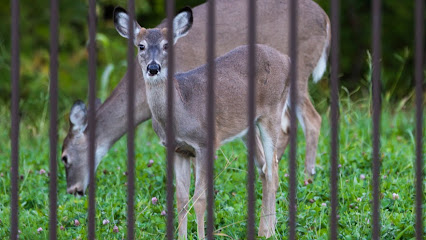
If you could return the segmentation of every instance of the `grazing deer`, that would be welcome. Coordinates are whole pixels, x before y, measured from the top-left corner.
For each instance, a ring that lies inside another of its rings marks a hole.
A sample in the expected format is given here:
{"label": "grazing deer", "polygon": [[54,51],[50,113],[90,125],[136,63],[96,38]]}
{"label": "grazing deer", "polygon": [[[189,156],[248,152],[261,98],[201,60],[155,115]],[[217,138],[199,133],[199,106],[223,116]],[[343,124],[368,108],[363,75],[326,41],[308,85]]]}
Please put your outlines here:
{"label": "grazing deer", "polygon": [[[319,80],[325,71],[330,41],[330,23],[326,14],[313,0],[298,0],[298,34],[297,38],[298,50],[297,75],[298,102],[297,117],[304,131],[306,142],[305,174],[310,178],[315,172],[315,159],[321,122],[321,118],[314,108],[310,100],[308,90],[308,79],[311,74],[315,82]],[[78,102],[72,108],[70,115],[70,129],[63,143],[62,156],[67,175],[67,192],[74,194],[84,194],[88,184],[89,171],[88,164],[88,142],[87,109],[83,102]],[[127,130],[127,87],[128,75],[126,74],[108,98],[96,111],[96,127],[95,131],[96,151],[96,167],[109,149]],[[248,30],[247,19],[247,0],[216,0],[216,55],[220,56],[240,45],[247,44],[247,34]],[[268,45],[286,55],[289,51],[289,11],[289,0],[263,0],[257,2],[257,43]],[[179,60],[174,64],[177,72],[188,71],[206,62],[206,40],[207,3],[193,8],[193,15],[196,20],[184,41],[179,41],[174,48]],[[151,113],[147,100],[144,77],[140,68],[135,68],[135,123],[139,124],[151,118]],[[283,131],[280,135],[277,152],[279,159],[288,144],[288,133]],[[157,27],[162,28],[167,24],[163,22]],[[287,118],[289,112],[285,112]]]}
{"label": "grazing deer", "polygon": [[[177,204],[181,225],[179,230],[180,236],[186,238],[187,218],[187,211],[185,207],[188,203],[190,180],[190,163],[192,157],[195,168],[195,177],[194,208],[196,213],[199,239],[204,238],[204,216],[206,208],[207,158],[207,146],[209,135],[207,131],[206,105],[207,97],[207,64],[193,70],[175,75],[173,80],[174,90],[174,112],[173,127],[175,131],[175,141],[176,150],[175,167]],[[281,126],[286,117],[282,115],[289,91],[288,76],[290,62],[289,58],[278,51],[265,45],[256,45],[256,71],[255,83],[257,88],[255,125],[257,128],[264,155],[264,162],[257,162],[264,188],[262,214],[259,231],[259,235],[270,237],[274,232],[276,219],[275,214],[275,197],[278,184],[278,175],[276,149],[278,138],[281,132]],[[173,44],[187,34],[192,25],[192,12],[190,8],[186,8],[173,19],[173,33],[166,28],[145,29],[139,26],[137,22],[130,19],[124,9],[117,7],[114,13],[114,20],[116,29],[121,36],[128,38],[129,27],[129,21],[133,21],[135,37],[133,41],[138,50],[138,61],[145,80],[147,98],[152,116],[154,129],[164,145],[166,144],[166,127],[167,117],[167,80],[168,58],[168,44]],[[248,53],[248,46],[240,46],[215,60],[216,70],[216,92],[215,121],[216,129],[213,147],[217,148],[230,140],[246,135],[248,127],[248,110],[247,106],[248,92],[248,69],[247,65]],[[173,43],[168,43],[167,34],[173,34]]]}

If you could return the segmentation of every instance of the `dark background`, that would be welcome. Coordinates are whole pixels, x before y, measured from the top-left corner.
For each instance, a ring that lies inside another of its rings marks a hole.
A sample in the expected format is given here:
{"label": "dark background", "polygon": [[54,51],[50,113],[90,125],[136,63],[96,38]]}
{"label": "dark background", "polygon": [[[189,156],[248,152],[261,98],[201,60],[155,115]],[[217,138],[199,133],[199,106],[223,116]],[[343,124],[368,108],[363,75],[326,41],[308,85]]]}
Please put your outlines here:
{"label": "dark background", "polygon": [[[48,108],[49,76],[49,1],[33,0],[20,0],[21,64],[20,101],[22,116],[35,117]],[[414,1],[387,0],[382,2],[383,21],[382,28],[382,98],[392,104],[411,104],[414,96],[413,64],[414,24]],[[60,5],[59,108],[60,118],[67,114],[72,103],[76,99],[86,100],[88,90],[87,71],[88,59],[87,50],[88,28],[87,24],[88,8],[88,1],[76,0],[61,0]],[[371,1],[359,0],[343,0],[341,4],[341,49],[340,73],[341,95],[355,100],[370,97],[370,61],[369,54],[371,46]],[[126,59],[127,41],[118,35],[113,27],[112,14],[114,7],[118,5],[126,7],[127,0],[97,0],[97,40],[98,54],[97,58],[98,96],[104,101],[126,71]],[[10,78],[10,1],[4,1],[0,5],[0,20],[1,24],[0,35],[0,105],[9,105],[11,85]],[[165,16],[165,0],[136,1],[136,13],[138,22],[143,26],[152,27],[158,24]],[[311,95],[319,111],[325,111],[329,104],[329,73],[317,84],[310,83]],[[195,6],[206,1],[191,0],[175,2],[177,10],[186,5]],[[329,1],[317,0],[316,2],[329,14]]]}

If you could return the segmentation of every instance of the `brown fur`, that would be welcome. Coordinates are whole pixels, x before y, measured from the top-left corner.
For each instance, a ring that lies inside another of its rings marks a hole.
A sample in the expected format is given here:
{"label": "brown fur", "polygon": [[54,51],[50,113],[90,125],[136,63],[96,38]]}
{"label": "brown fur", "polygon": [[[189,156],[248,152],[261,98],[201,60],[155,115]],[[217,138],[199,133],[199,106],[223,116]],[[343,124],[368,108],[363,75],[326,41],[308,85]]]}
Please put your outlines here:
{"label": "brown fur", "polygon": [[138,34],[137,39],[139,41],[144,38],[144,37],[146,33],[146,29],[142,27],[141,26],[140,31]]}
{"label": "brown fur", "polygon": [[[195,164],[196,183],[194,197],[195,201],[194,208],[196,212],[199,238],[204,238],[204,214],[206,207],[206,170],[205,172],[208,135],[207,131],[206,104],[207,81],[206,76],[208,66],[204,65],[196,69],[175,75],[175,115],[174,122],[177,160],[187,168],[175,166],[181,170],[175,172],[176,178],[177,200],[180,226],[179,235],[186,238],[187,219],[188,189],[184,186],[189,186],[189,169],[190,156]],[[259,235],[266,236],[272,235],[275,230],[275,198],[278,185],[278,163],[275,150],[280,132],[280,118],[288,93],[288,74],[290,62],[289,58],[281,54],[276,50],[264,45],[257,45],[256,58],[256,125],[265,130],[271,138],[272,147],[266,151],[272,151],[273,156],[271,173],[270,177],[265,173],[269,170],[265,161],[264,153],[260,144],[264,144],[257,133],[258,142],[256,158],[263,185],[263,195],[262,206],[263,212],[259,229]],[[228,139],[240,134],[248,127],[247,110],[247,78],[248,74],[247,69],[248,49],[245,45],[235,49],[223,56],[216,59],[216,122],[216,132],[215,147],[219,147]],[[164,144],[166,140],[166,77],[160,83],[150,84],[151,79],[146,81],[148,101],[153,115],[153,125],[154,129]],[[151,59],[143,59],[140,63],[143,70]],[[149,33],[145,40],[149,45],[150,41],[159,42],[159,40],[150,39]],[[179,92],[183,95],[182,101]],[[163,65],[162,69],[168,67]]]}

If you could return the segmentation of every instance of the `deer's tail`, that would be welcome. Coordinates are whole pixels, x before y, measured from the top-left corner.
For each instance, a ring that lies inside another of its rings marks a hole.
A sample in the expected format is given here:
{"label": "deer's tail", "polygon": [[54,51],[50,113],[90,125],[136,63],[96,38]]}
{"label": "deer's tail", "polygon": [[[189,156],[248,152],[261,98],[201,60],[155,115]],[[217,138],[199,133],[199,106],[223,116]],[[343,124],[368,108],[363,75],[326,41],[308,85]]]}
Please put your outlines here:
{"label": "deer's tail", "polygon": [[327,33],[327,37],[323,47],[323,50],[320,58],[317,64],[312,73],[312,77],[314,82],[317,83],[322,77],[326,70],[327,62],[329,51],[330,44],[331,40],[331,33],[330,24],[328,20],[326,29]]}

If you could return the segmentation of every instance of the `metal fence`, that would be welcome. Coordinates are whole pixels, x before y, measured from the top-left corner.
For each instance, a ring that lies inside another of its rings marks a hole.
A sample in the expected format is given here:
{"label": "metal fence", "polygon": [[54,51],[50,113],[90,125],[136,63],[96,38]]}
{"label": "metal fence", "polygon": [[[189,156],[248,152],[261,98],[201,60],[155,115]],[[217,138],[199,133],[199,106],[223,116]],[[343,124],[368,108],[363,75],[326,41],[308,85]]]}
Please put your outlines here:
{"label": "metal fence", "polygon": [[[381,0],[372,0],[372,22],[373,36],[372,40],[373,62],[372,86],[373,92],[373,126],[372,197],[372,239],[380,239],[380,156],[379,127],[381,110],[380,91],[381,25]],[[330,80],[331,94],[331,135],[330,180],[331,192],[330,239],[337,239],[338,235],[338,145],[339,107],[338,103],[339,41],[339,0],[331,0],[331,76]],[[50,212],[49,233],[50,239],[57,239],[57,125],[55,120],[57,116],[58,82],[58,6],[59,0],[50,0],[50,7],[50,133]],[[18,197],[19,117],[18,113],[20,68],[19,51],[19,0],[12,0],[11,14],[12,18],[11,38],[12,46],[11,77],[12,81],[11,130],[11,239],[18,239]],[[416,216],[415,225],[416,239],[423,239],[422,207],[423,179],[422,139],[423,98],[422,91],[424,48],[424,0],[415,0],[415,57],[416,107],[416,162],[415,166],[416,184]],[[254,161],[255,131],[254,127],[255,107],[255,84],[254,84],[256,24],[256,6],[254,0],[248,0],[249,46],[249,98],[247,103],[249,108],[248,155],[248,215],[247,233],[248,239],[255,239],[255,199],[254,188],[255,174]],[[297,0],[290,0],[290,46],[290,57],[293,63],[290,71],[291,85],[290,97],[291,101],[289,172],[289,239],[296,239],[296,216],[297,212],[296,187],[296,135],[297,125],[295,109],[297,97],[295,88],[297,53]],[[215,1],[208,1],[208,32],[207,37],[208,87],[207,118],[210,137],[208,157],[207,218],[207,238],[212,240],[214,225],[213,159],[214,153],[213,142],[215,131],[214,120],[214,105],[215,67],[214,63],[215,43]],[[95,15],[95,0],[89,0],[89,118],[90,134],[89,155],[90,183],[88,215],[88,239],[95,239],[95,141],[95,107],[96,71],[95,34],[96,30]],[[132,21],[129,21],[128,62],[129,73],[128,90],[128,180],[128,218],[127,239],[134,239],[134,115],[134,78],[133,33]],[[167,127],[167,239],[174,239],[174,188],[173,184],[174,132],[172,127]],[[172,85],[174,51],[172,43],[169,47],[168,90],[168,126],[172,126],[173,112],[173,92]],[[173,17],[175,13],[174,0],[167,0],[167,27],[173,29]],[[134,20],[134,0],[128,0],[129,17]],[[172,34],[169,34],[169,42],[172,42]]]}

